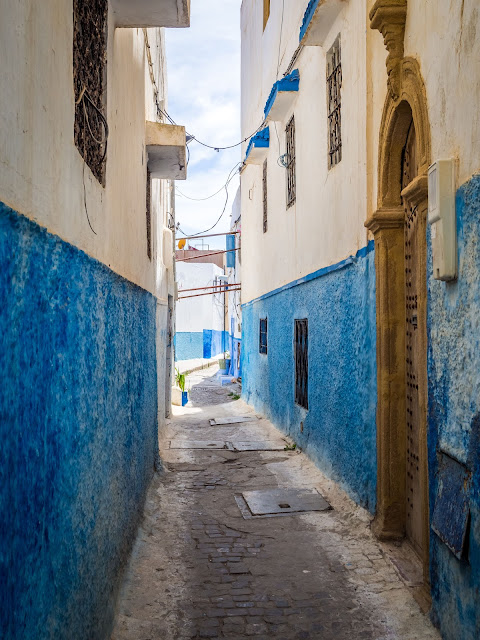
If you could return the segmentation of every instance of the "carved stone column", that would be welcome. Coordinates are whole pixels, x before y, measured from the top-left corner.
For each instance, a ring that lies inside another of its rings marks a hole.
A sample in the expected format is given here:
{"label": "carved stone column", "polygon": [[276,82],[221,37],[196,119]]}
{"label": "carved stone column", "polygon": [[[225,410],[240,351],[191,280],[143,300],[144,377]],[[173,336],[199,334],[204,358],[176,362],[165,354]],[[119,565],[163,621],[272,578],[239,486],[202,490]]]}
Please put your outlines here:
{"label": "carved stone column", "polygon": [[366,221],[366,227],[373,232],[375,241],[377,344],[377,507],[373,530],[380,539],[402,538],[405,531],[405,459],[406,424],[405,413],[405,300],[404,243],[404,211],[402,207],[380,208]]}
{"label": "carved stone column", "polygon": [[384,37],[384,42],[389,54],[386,62],[388,78],[388,86],[395,100],[400,94],[400,79],[399,64],[404,56],[404,43],[405,25],[407,9],[407,0],[377,0],[374,5],[369,15],[372,29],[378,29]]}

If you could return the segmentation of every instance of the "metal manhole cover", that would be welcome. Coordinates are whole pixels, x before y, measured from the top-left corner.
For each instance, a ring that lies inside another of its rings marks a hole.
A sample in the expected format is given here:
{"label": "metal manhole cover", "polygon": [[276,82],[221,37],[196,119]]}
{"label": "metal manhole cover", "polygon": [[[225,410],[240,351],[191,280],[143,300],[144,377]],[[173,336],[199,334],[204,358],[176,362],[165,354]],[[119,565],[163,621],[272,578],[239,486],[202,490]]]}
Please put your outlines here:
{"label": "metal manhole cover", "polygon": [[219,426],[226,425],[235,424],[252,421],[255,417],[236,416],[238,417],[231,417],[212,419],[210,421],[210,426]]}
{"label": "metal manhole cover", "polygon": [[170,449],[218,449],[227,449],[225,441],[206,440],[202,441],[170,441]]}
{"label": "metal manhole cover", "polygon": [[253,516],[304,512],[309,511],[325,511],[331,508],[329,504],[317,490],[313,489],[290,489],[278,488],[280,489],[248,491],[241,493],[250,511]]}
{"label": "metal manhole cover", "polygon": [[230,442],[227,444],[232,444],[234,450],[237,451],[284,451],[285,447],[285,443],[277,443],[270,441],[250,441],[248,442],[244,441],[242,442]]}

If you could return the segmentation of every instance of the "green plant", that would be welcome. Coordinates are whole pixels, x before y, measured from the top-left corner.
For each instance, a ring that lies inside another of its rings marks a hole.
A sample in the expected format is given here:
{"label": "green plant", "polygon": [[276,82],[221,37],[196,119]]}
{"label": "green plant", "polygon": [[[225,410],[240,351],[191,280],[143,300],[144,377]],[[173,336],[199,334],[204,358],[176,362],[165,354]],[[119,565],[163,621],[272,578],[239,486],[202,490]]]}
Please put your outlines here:
{"label": "green plant", "polygon": [[237,400],[240,399],[240,395],[233,393],[231,395],[233,400]]}
{"label": "green plant", "polygon": [[185,384],[186,378],[185,374],[180,373],[178,369],[175,369],[175,381],[177,385],[181,390],[183,393],[185,390]]}
{"label": "green plant", "polygon": [[288,444],[284,447],[284,451],[292,451],[296,450],[298,444],[294,443],[290,445]]}

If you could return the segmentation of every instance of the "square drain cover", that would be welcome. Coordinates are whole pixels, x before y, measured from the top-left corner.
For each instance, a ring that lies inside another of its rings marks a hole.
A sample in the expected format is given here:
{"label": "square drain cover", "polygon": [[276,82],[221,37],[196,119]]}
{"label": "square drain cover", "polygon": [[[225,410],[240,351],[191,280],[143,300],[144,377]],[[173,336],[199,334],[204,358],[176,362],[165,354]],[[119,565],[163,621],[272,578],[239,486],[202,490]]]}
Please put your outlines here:
{"label": "square drain cover", "polygon": [[329,510],[331,507],[319,492],[314,489],[291,489],[277,488],[279,489],[249,491],[243,492],[242,495],[252,515],[256,516],[276,514],[294,513],[310,511],[322,511]]}
{"label": "square drain cover", "polygon": [[170,449],[226,449],[226,442],[224,441],[207,440],[203,441],[170,441]]}
{"label": "square drain cover", "polygon": [[254,416],[250,417],[242,416],[236,416],[232,417],[229,417],[213,419],[210,420],[210,426],[220,426],[225,425],[236,424],[240,423],[247,422],[254,420],[255,418]]}
{"label": "square drain cover", "polygon": [[231,442],[232,446],[235,451],[284,451],[285,447],[285,443],[277,443],[270,441],[253,441],[247,442]]}

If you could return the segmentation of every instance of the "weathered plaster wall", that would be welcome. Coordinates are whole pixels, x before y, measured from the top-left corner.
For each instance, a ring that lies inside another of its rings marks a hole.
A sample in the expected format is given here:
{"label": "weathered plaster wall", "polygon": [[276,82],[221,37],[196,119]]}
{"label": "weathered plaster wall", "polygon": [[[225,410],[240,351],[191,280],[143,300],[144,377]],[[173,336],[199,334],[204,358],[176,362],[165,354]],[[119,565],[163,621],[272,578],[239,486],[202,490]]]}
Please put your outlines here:
{"label": "weathered plaster wall", "polygon": [[0,470],[0,622],[3,640],[65,638],[83,640],[109,637],[117,587],[143,505],[146,489],[152,475],[157,444],[157,393],[155,329],[156,300],[150,293],[130,283],[91,257],[0,203],[0,432],[2,459]]}
{"label": "weathered plaster wall", "polygon": [[444,451],[465,465],[472,472],[472,487],[470,493],[471,521],[468,540],[468,550],[464,560],[458,560],[435,534],[431,531],[431,575],[434,618],[440,626],[445,640],[473,640],[480,637],[480,452],[479,444],[480,426],[480,248],[480,176],[476,175],[459,189],[456,197],[459,264],[459,276],[457,282],[443,283],[433,279],[431,260],[429,266],[428,294],[429,298],[428,315],[429,348],[428,359],[429,395],[430,513],[433,513],[438,482],[438,451]]}
{"label": "weathered plaster wall", "polygon": [[[302,283],[287,287],[243,306],[243,392],[245,400],[251,403],[308,452],[331,477],[340,482],[354,498],[373,513],[376,502],[376,428],[375,273],[373,243],[352,258],[335,266],[334,270],[324,269]],[[295,366],[294,361],[294,319],[308,318],[309,380],[309,411],[305,410],[294,403]],[[268,355],[259,354],[259,318],[268,317]],[[303,420],[303,434],[299,426]]]}
{"label": "weathered plaster wall", "polygon": [[[166,301],[168,285],[162,255],[162,231],[168,206],[169,192],[165,181],[153,181],[152,198],[153,240],[156,259],[149,261],[147,254],[145,187],[146,181],[145,119],[156,119],[152,89],[146,61],[144,37],[142,29],[115,29],[112,10],[109,14],[107,64],[107,119],[110,131],[107,156],[106,188],[102,188],[83,161],[73,139],[75,105],[73,85],[73,3],[56,0],[41,4],[32,0],[3,3],[0,25],[0,58],[2,62],[2,77],[0,85],[0,198],[5,203],[108,266],[117,273]],[[165,62],[163,29],[148,29],[161,100],[165,100]],[[86,209],[95,233],[89,227]]]}

